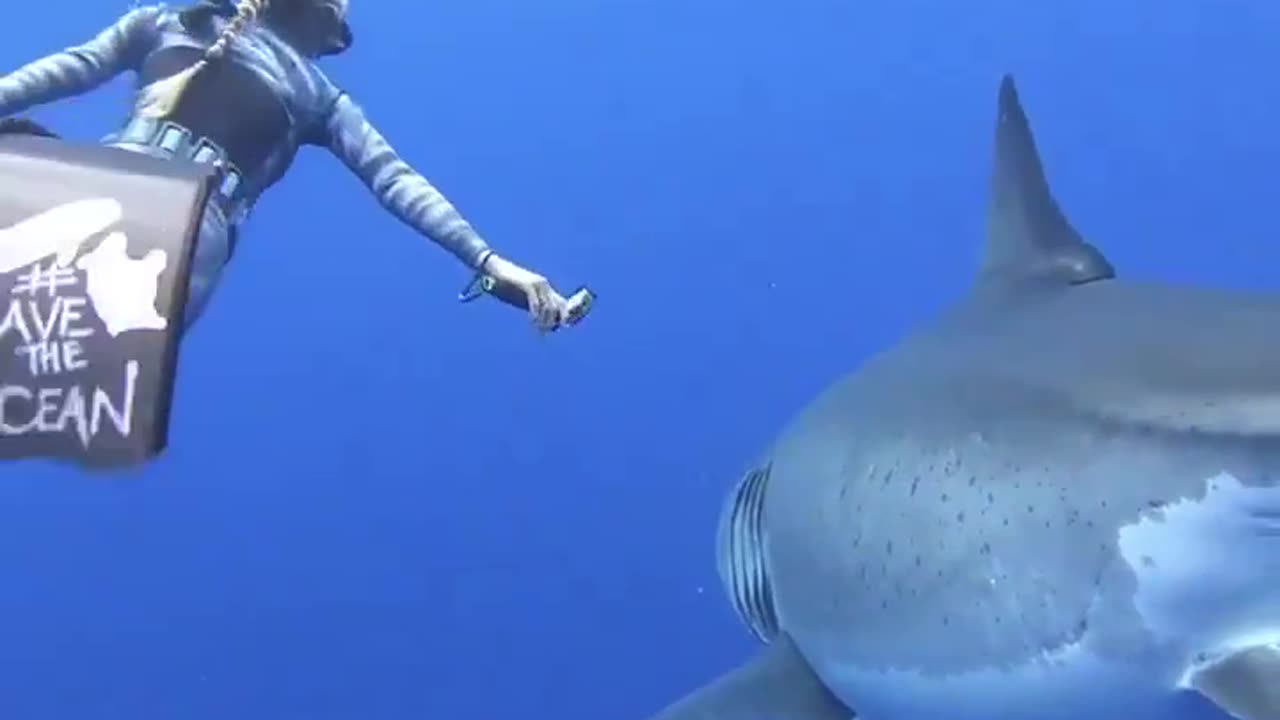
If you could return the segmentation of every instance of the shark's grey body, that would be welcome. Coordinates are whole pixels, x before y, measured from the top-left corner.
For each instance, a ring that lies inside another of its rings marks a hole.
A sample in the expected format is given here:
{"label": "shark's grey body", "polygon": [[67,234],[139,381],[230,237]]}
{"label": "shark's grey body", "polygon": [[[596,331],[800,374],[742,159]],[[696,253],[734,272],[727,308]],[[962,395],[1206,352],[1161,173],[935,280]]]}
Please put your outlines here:
{"label": "shark's grey body", "polygon": [[662,711],[660,720],[958,720],[1163,720],[1186,717],[1280,720],[1280,408],[1280,297],[1138,283],[1118,279],[1106,259],[1075,232],[1052,198],[1011,78],[1001,88],[987,250],[975,287],[934,322],[827,390],[794,420],[731,494],[720,528],[720,569],[736,609],[766,646],[756,658]]}

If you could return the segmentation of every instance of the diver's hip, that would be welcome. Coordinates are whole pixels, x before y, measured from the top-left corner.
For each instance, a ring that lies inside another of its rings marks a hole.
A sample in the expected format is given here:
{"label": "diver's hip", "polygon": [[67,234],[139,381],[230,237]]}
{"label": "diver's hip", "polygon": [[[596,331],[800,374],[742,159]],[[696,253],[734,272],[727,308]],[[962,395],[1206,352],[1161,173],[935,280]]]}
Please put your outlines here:
{"label": "diver's hip", "polygon": [[180,159],[208,165],[215,182],[207,205],[215,209],[229,226],[238,222],[242,207],[246,206],[246,187],[243,172],[219,143],[209,138],[200,136],[181,125],[169,121],[135,117],[129,119],[119,131],[103,139],[105,145],[164,159]]}

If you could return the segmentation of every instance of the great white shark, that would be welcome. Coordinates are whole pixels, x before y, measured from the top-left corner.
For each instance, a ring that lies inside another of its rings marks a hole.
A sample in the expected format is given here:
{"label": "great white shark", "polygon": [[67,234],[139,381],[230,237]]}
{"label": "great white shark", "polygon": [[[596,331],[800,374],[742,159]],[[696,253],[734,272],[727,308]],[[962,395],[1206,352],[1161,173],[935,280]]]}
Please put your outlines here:
{"label": "great white shark", "polygon": [[753,658],[661,710],[653,720],[1175,720],[1188,717],[1280,720],[1280,296],[1127,280],[1071,225],[1052,195],[1014,81],[1007,75],[1000,84],[986,245],[972,285],[934,320],[827,388],[791,421],[731,491],[719,524],[718,567],[734,609],[764,645]]}

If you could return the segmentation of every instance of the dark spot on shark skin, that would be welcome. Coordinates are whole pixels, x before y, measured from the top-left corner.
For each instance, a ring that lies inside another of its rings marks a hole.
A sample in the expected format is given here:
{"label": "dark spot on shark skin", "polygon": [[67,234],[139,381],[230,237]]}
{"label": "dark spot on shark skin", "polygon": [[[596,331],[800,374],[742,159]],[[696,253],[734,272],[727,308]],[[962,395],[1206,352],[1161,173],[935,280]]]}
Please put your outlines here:
{"label": "dark spot on shark skin", "polygon": [[889,540],[886,544],[886,554],[891,556],[893,552],[893,542]]}
{"label": "dark spot on shark skin", "polygon": [[962,510],[962,512],[957,513],[956,518],[957,522],[963,524],[965,521],[965,514]]}
{"label": "dark spot on shark skin", "polygon": [[976,485],[977,481],[976,475],[970,475],[968,479],[968,483],[969,487],[973,487]]}
{"label": "dark spot on shark skin", "polygon": [[941,498],[941,502],[945,503],[949,502],[949,495],[946,493],[942,493]]}
{"label": "dark spot on shark skin", "polygon": [[917,491],[920,481],[920,476],[918,475],[914,477],[910,487],[910,496],[914,497]]}
{"label": "dark spot on shark skin", "polygon": [[1148,555],[1143,555],[1140,560],[1143,567],[1152,568],[1156,567],[1156,563],[1152,557]]}

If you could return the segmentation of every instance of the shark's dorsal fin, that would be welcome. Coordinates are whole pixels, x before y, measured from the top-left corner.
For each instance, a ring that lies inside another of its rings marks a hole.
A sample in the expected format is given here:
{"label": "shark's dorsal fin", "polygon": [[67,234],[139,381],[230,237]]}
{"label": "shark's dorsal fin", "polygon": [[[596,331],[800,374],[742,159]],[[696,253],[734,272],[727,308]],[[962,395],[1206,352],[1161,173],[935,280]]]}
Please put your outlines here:
{"label": "shark's dorsal fin", "polygon": [[1114,277],[1114,268],[1098,250],[1084,240],[1061,211],[1049,187],[1027,117],[1021,105],[1013,78],[1006,74],[1000,87],[986,247],[980,272],[984,281],[1007,282],[1035,281],[1068,284],[1078,284]]}

